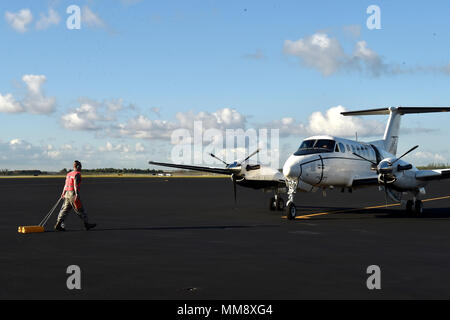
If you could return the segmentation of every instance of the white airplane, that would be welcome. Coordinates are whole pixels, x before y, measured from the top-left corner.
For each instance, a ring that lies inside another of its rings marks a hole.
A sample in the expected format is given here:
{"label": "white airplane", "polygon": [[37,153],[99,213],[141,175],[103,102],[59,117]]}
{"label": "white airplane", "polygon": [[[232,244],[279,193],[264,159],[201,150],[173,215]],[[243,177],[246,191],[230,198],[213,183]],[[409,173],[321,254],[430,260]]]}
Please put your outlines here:
{"label": "white airplane", "polygon": [[[401,158],[414,150],[419,146],[414,147],[399,157],[396,158],[401,116],[405,114],[437,112],[449,112],[450,108],[446,107],[392,107],[341,113],[345,116],[378,115],[390,114],[383,139],[366,143],[329,136],[323,136],[311,137],[304,140],[297,151],[286,160],[283,170],[288,190],[288,201],[286,205],[287,217],[292,220],[296,218],[296,208],[294,202],[294,194],[298,191],[310,192],[322,188],[337,187],[348,188],[350,192],[355,188],[373,185],[381,185],[386,193],[393,201],[400,202],[405,205],[407,212],[423,213],[423,205],[420,196],[425,194],[425,185],[432,180],[437,180],[450,177],[450,170],[443,169],[431,170],[419,170]],[[405,201],[404,196],[412,198]]]}
{"label": "white airplane", "polygon": [[[417,145],[399,157],[396,158],[401,116],[405,114],[439,112],[450,112],[450,107],[392,107],[341,113],[345,116],[376,115],[390,114],[383,139],[366,143],[332,136],[313,136],[304,140],[297,151],[288,158],[283,167],[283,174],[273,168],[247,164],[248,159],[258,152],[257,150],[242,161],[238,161],[228,164],[211,154],[225,164],[225,168],[195,166],[156,162],[150,161],[148,164],[231,175],[234,187],[234,195],[236,201],[236,184],[246,187],[274,192],[274,196],[270,200],[270,210],[286,210],[288,219],[294,220],[297,214],[294,199],[295,192],[312,192],[323,189],[339,187],[351,191],[357,188],[368,186],[379,185],[385,192],[386,197],[405,205],[407,212],[423,213],[423,206],[420,196],[425,194],[425,186],[429,181],[450,178],[450,169],[419,170],[409,163],[401,159],[407,154],[419,147]],[[287,190],[288,200],[285,207],[284,201],[279,195]],[[408,197],[413,199],[403,200]]]}

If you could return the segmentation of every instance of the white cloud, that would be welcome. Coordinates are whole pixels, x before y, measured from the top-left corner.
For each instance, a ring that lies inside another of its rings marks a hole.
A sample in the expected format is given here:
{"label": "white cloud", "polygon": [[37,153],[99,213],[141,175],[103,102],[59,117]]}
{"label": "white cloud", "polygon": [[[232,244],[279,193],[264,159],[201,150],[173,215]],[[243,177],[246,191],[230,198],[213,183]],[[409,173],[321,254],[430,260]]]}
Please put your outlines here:
{"label": "white cloud", "polygon": [[27,89],[27,95],[24,100],[23,104],[26,110],[31,113],[38,114],[48,114],[53,112],[55,108],[56,102],[55,97],[46,97],[43,92],[42,87],[46,81],[46,77],[43,75],[23,75],[22,80],[26,83]]}
{"label": "white cloud", "polygon": [[143,143],[138,142],[137,144],[136,142],[135,148],[136,152],[142,153],[140,152],[145,152],[145,147],[141,144]]}
{"label": "white cloud", "polygon": [[117,113],[129,110],[136,110],[133,104],[125,105],[123,99],[118,99],[104,100],[101,102],[85,98],[78,98],[80,106],[71,110],[65,114],[61,116],[61,123],[63,127],[67,129],[80,131],[85,130],[94,130],[107,129],[107,126],[113,124],[116,120]]}
{"label": "white cloud", "polygon": [[26,88],[26,95],[21,101],[17,101],[12,94],[0,95],[0,112],[9,113],[13,113],[26,112],[36,114],[47,114],[51,113],[55,110],[56,100],[54,97],[46,97],[42,88],[47,78],[43,75],[30,75],[32,74],[22,76],[22,80],[25,84]]}
{"label": "white cloud", "polygon": [[60,21],[60,17],[58,13],[52,8],[49,8],[47,16],[41,12],[40,17],[41,17],[39,21],[37,21],[36,25],[36,29],[41,30],[46,29],[53,25],[58,25]]}
{"label": "white cloud", "polygon": [[11,94],[1,95],[0,93],[0,112],[5,113],[16,113],[23,112],[24,110],[23,106],[18,102],[15,99]]}
{"label": "white cloud", "polygon": [[384,133],[385,124],[377,121],[363,119],[355,117],[345,117],[340,113],[346,110],[344,107],[339,105],[339,106],[332,107],[324,113],[320,112],[315,112],[310,115],[307,123],[301,123],[290,117],[272,121],[265,126],[269,128],[279,128],[281,137],[293,136],[316,135],[320,135],[324,134],[345,137],[354,137],[356,132],[362,137],[371,137],[381,135]]}
{"label": "white cloud", "polygon": [[7,22],[12,28],[18,32],[23,33],[27,32],[27,25],[31,23],[33,19],[32,12],[28,9],[22,9],[16,13],[11,13],[13,12],[6,11],[5,16],[5,18]]}
{"label": "white cloud", "polygon": [[194,127],[194,122],[201,121],[203,129],[216,129],[220,130],[244,128],[247,118],[234,109],[228,108],[223,108],[211,113],[209,112],[201,112],[195,113],[191,111],[185,112],[179,112],[175,115],[176,121],[169,121],[157,119],[153,120],[143,115],[139,115],[129,120],[125,123],[118,123],[116,132],[120,136],[126,136],[141,139],[170,139],[173,131],[177,129],[186,129],[191,132]]}
{"label": "white cloud", "polygon": [[87,103],[83,103],[80,107],[76,108],[74,111],[64,115],[61,118],[62,124],[66,129],[75,130],[97,130],[101,128],[97,122],[103,118],[98,114],[96,105],[91,104]]}
{"label": "white cloud", "polygon": [[89,27],[97,27],[102,28],[106,27],[106,23],[96,14],[87,6],[83,6],[81,15],[82,19],[82,24],[85,24]]}
{"label": "white cloud", "polygon": [[303,123],[297,121],[291,117],[286,117],[281,119],[272,121],[263,125],[263,127],[270,129],[278,129],[281,137],[292,136],[302,136],[308,134],[307,129]]}
{"label": "white cloud", "polygon": [[[383,75],[394,75],[424,73],[440,73],[446,75],[450,75],[450,65],[438,66],[407,66],[403,64],[393,63],[387,63],[382,56],[368,46],[367,42],[362,40],[355,42],[353,52],[346,53],[338,39],[332,38],[327,34],[323,32],[318,32],[310,36],[295,41],[287,40],[284,43],[283,50],[286,55],[297,57],[304,66],[315,69],[320,72],[324,76],[328,76],[340,72],[357,72],[376,77]],[[358,29],[353,26],[344,27],[344,31],[348,33],[353,33],[353,39],[360,35]]]}
{"label": "white cloud", "polygon": [[117,126],[117,132],[119,136],[126,136],[139,139],[170,139],[172,131],[179,127],[174,123],[162,120],[152,120],[142,115],[140,115],[131,119],[130,119],[125,123],[119,123]]}
{"label": "white cloud", "polygon": [[303,64],[318,70],[325,76],[331,75],[340,69],[343,64],[345,64],[347,57],[342,48],[338,40],[333,38],[329,38],[327,34],[323,33],[317,33],[306,38],[295,41],[287,40],[285,41],[283,50],[285,54],[292,55],[299,57]]}
{"label": "white cloud", "polygon": [[424,165],[436,163],[444,164],[448,163],[448,161],[446,157],[439,153],[435,153],[426,151],[417,151],[413,153],[412,153],[410,157],[417,160],[419,162],[419,166],[421,164],[426,164]]}
{"label": "white cloud", "polygon": [[195,121],[202,121],[203,127],[204,129],[208,129],[213,128],[223,130],[227,129],[240,128],[244,128],[246,121],[246,117],[238,112],[237,110],[229,108],[223,108],[216,111],[212,113],[206,112],[200,112],[196,114],[192,111],[184,112],[179,112],[175,115],[178,121],[178,127],[181,128],[192,129]]}
{"label": "white cloud", "polygon": [[131,152],[132,149],[127,145],[125,144],[118,144],[114,145],[114,144],[108,141],[105,146],[101,146],[97,149],[101,152],[112,152],[127,153]]}
{"label": "white cloud", "polygon": [[347,137],[354,137],[357,131],[358,136],[373,136],[382,135],[384,132],[385,124],[372,120],[368,120],[355,117],[346,117],[340,114],[346,110],[343,106],[338,106],[328,109],[324,115],[320,112],[315,112],[310,116],[308,126],[307,125],[308,131],[312,134],[326,134]]}

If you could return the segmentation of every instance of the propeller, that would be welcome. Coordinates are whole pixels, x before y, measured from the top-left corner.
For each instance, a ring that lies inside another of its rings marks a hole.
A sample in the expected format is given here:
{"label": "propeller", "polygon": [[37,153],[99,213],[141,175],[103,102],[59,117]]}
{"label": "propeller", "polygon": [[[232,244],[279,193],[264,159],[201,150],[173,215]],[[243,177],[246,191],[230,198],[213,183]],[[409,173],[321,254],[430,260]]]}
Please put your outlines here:
{"label": "propeller", "polygon": [[[394,164],[399,161],[399,160],[419,147],[418,144],[403,154],[399,157],[398,157],[393,161],[390,159],[384,159],[377,163],[362,156],[356,153],[352,153],[356,156],[366,161],[370,162],[373,166],[372,165],[373,170],[376,170],[378,177],[379,182],[382,183],[385,193],[385,197],[386,209],[387,207],[387,200],[389,184],[395,182],[397,178],[393,173]],[[404,167],[402,170],[407,170],[413,167],[410,165]]]}
{"label": "propeller", "polygon": [[[259,153],[260,149],[259,148],[245,158],[244,160],[240,161],[241,162],[236,161],[230,164],[227,163],[223,160],[212,153],[209,153],[210,156],[218,160],[224,164],[229,169],[232,165],[232,169],[236,169],[237,171],[241,170],[240,166],[245,162],[256,154]],[[237,204],[237,181],[238,177],[236,175],[240,173],[236,172],[231,175],[231,178],[233,182],[234,203]]]}
{"label": "propeller", "polygon": [[401,156],[399,157],[394,161],[393,161],[391,165],[392,165],[399,160],[405,156],[419,147],[419,145],[417,145],[415,146],[406,152]]}
{"label": "propeller", "polygon": [[226,165],[227,167],[228,165],[228,163],[227,163],[223,160],[212,153],[210,153],[210,156],[220,161]]}
{"label": "propeller", "polygon": [[258,154],[260,150],[259,148],[256,150],[248,156],[240,163],[238,164],[240,165],[245,162],[250,158],[257,154],[257,152]]}
{"label": "propeller", "polygon": [[236,207],[237,201],[237,193],[236,178],[234,174],[232,174],[231,178],[232,178],[233,183],[234,199],[234,203]]}

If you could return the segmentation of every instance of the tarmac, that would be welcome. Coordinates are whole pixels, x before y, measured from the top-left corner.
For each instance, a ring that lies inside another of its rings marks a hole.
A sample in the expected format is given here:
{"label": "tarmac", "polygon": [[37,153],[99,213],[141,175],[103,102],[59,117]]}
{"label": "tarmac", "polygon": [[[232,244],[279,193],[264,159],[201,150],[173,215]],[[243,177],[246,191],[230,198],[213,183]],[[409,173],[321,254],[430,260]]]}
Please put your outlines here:
{"label": "tarmac", "polygon": [[[237,205],[234,204],[232,183],[229,179],[175,178],[92,178],[83,180],[81,197],[91,221],[99,224],[94,230],[84,232],[81,220],[74,214],[70,214],[66,224],[67,232],[53,232],[56,214],[51,218],[45,233],[18,234],[17,226],[36,225],[57,200],[65,179],[0,179],[0,299],[247,299],[282,300],[305,299],[450,299],[450,181],[432,182],[427,189],[424,215],[420,217],[406,216],[399,206],[386,206],[384,192],[374,188],[356,190],[352,193],[328,190],[325,198],[321,192],[296,194],[296,201],[299,217],[296,221],[286,220],[283,212],[269,211],[270,194],[238,187]],[[68,290],[66,283],[68,278],[67,267],[77,264],[81,271],[81,290]],[[368,278],[367,267],[377,264],[381,271],[381,289],[369,290],[366,284]]]}

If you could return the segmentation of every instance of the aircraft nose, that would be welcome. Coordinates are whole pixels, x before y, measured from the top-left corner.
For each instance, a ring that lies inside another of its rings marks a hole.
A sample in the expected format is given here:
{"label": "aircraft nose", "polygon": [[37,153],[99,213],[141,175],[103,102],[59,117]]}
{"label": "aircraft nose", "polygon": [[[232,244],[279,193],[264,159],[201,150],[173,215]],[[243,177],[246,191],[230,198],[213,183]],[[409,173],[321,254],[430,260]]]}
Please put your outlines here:
{"label": "aircraft nose", "polygon": [[300,164],[297,158],[292,156],[285,162],[285,163],[283,167],[283,173],[285,177],[290,178],[298,178],[300,175]]}

